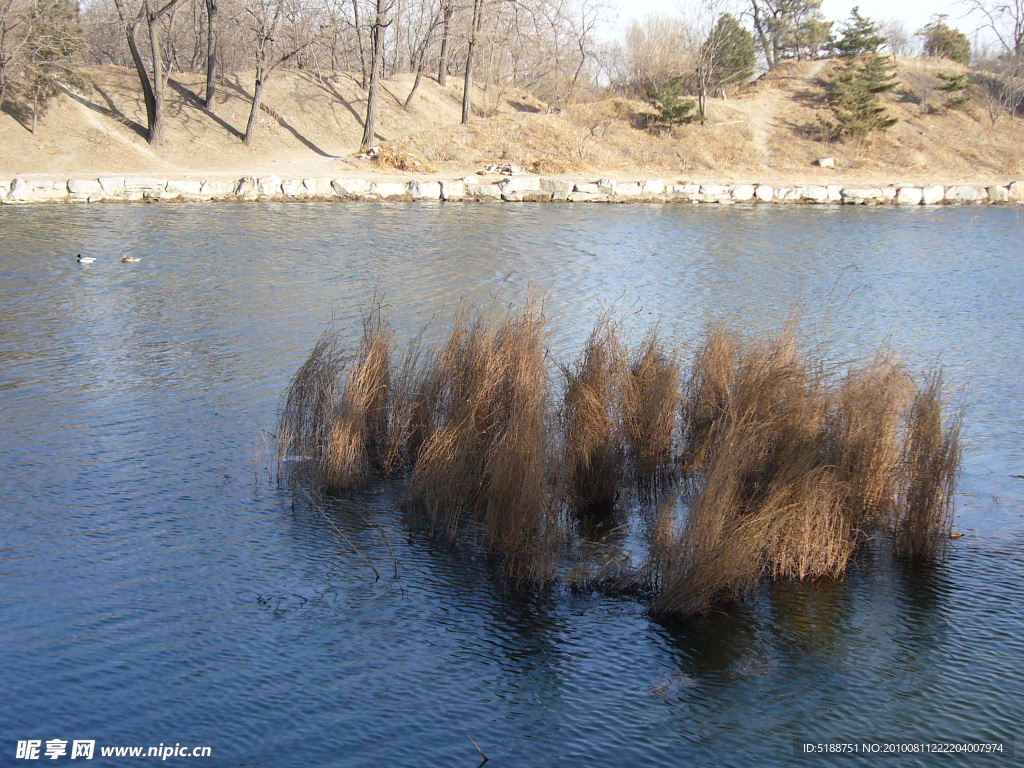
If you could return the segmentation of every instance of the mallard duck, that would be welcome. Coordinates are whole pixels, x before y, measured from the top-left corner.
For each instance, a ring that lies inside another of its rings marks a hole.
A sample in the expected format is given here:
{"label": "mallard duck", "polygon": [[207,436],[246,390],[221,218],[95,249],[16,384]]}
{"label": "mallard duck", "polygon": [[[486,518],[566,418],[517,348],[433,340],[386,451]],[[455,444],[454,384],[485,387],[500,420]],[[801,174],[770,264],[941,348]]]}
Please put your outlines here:
{"label": "mallard duck", "polygon": [[78,253],[77,258],[78,263],[87,264],[93,263],[97,260],[93,257],[84,257]]}
{"label": "mallard duck", "polygon": [[120,258],[121,262],[126,263],[130,263],[139,262],[140,260],[139,258],[130,256],[123,254]]}

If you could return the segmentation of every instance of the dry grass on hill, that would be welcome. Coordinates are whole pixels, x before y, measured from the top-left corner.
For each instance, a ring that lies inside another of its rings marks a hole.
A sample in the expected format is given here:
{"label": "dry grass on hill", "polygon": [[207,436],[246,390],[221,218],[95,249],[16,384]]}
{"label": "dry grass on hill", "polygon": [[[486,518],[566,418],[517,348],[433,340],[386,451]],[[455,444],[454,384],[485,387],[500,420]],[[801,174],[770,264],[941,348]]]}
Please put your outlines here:
{"label": "dry grass on hill", "polygon": [[[454,81],[445,89],[425,77],[409,110],[402,106],[413,82],[410,74],[384,81],[378,134],[381,144],[420,159],[419,165],[381,167],[356,157],[366,99],[357,80],[345,72],[317,78],[306,72],[282,71],[266,86],[263,112],[252,148],[240,141],[249,110],[251,75],[229,74],[221,83],[212,115],[198,101],[205,82],[200,75],[174,74],[168,87],[166,142],[151,148],[143,138],[144,109],[135,72],[113,67],[87,69],[92,85],[86,94],[64,94],[53,103],[33,136],[8,106],[0,115],[0,174],[83,175],[105,172],[213,177],[276,173],[281,176],[408,175],[459,176],[492,162],[513,162],[537,173],[696,178],[707,181],[754,180],[782,183],[789,181],[988,181],[1024,176],[1024,120],[1004,117],[993,127],[981,103],[961,112],[923,111],[920,101],[928,93],[933,105],[940,105],[937,74],[962,70],[948,61],[900,58],[898,90],[886,97],[889,110],[901,121],[890,130],[861,142],[822,143],[816,117],[826,114],[825,97],[831,61],[787,63],[726,100],[710,100],[708,124],[677,126],[673,131],[648,129],[652,110],[645,103],[614,97],[549,113],[546,105],[525,91],[477,92],[478,114],[468,127],[460,125],[461,85]],[[811,167],[823,155],[837,158],[835,170]]]}

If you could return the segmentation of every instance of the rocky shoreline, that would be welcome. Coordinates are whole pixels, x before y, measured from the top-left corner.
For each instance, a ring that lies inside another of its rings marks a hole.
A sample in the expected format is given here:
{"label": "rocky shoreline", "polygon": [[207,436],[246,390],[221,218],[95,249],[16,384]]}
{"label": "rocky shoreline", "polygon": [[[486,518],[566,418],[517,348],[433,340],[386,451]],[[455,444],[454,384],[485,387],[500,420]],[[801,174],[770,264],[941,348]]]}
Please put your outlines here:
{"label": "rocky shoreline", "polygon": [[453,180],[375,181],[357,178],[324,178],[282,179],[274,175],[262,177],[247,176],[234,181],[214,180],[180,180],[149,177],[103,176],[97,178],[61,180],[16,179],[0,180],[0,204],[132,202],[271,201],[307,200],[312,201],[505,201],[635,203],[779,203],[911,206],[953,204],[1024,204],[1024,180],[1004,185],[924,185],[901,183],[878,187],[833,185],[704,184],[697,182],[667,182],[663,179],[578,181],[529,175],[512,176],[493,181],[471,176]]}

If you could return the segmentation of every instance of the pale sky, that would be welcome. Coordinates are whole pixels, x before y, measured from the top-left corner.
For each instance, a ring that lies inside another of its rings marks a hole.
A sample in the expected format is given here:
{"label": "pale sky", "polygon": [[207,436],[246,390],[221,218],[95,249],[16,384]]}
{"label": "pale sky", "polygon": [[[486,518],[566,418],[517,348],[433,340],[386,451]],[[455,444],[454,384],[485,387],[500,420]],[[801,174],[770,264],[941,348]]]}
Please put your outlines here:
{"label": "pale sky", "polygon": [[[827,19],[841,21],[846,19],[854,5],[859,6],[861,14],[877,21],[881,21],[896,18],[904,22],[908,32],[912,33],[924,26],[935,12],[949,14],[948,24],[961,30],[970,37],[975,25],[972,20],[963,18],[964,7],[953,0],[823,0],[822,11]],[[612,0],[613,5],[619,9],[620,22],[654,13],[658,14],[675,15],[685,3],[680,0]],[[745,8],[749,3],[737,0],[738,5]]]}

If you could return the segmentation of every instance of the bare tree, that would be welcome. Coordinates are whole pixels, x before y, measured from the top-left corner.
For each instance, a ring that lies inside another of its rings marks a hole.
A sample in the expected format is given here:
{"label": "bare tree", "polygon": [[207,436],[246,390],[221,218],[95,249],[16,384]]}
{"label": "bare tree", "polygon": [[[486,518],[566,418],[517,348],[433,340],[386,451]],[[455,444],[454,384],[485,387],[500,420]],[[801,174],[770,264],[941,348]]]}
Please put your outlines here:
{"label": "bare tree", "polygon": [[207,51],[206,60],[206,87],[204,104],[207,110],[213,110],[216,86],[217,56],[217,15],[218,9],[217,0],[205,0],[204,4],[206,12],[207,27],[206,32]]}
{"label": "bare tree", "polygon": [[316,23],[303,16],[301,3],[297,0],[246,0],[244,10],[252,36],[255,71],[254,92],[244,138],[245,145],[251,145],[262,101],[263,89],[275,69],[296,56],[312,43]]}
{"label": "bare tree", "polygon": [[894,18],[880,23],[880,33],[885,39],[884,47],[894,56],[910,56],[915,54],[918,48],[914,35],[909,32],[901,20]]}
{"label": "bare tree", "polygon": [[26,44],[31,30],[28,18],[28,8],[22,3],[15,3],[15,0],[0,0],[0,107],[2,107],[12,80],[11,74],[21,51]]}
{"label": "bare tree", "polygon": [[471,98],[474,56],[475,50],[482,30],[483,22],[484,0],[473,0],[472,17],[469,32],[464,78],[464,90],[462,102],[462,111],[461,120],[462,124],[468,124],[471,116]]}
{"label": "bare tree", "polygon": [[367,99],[367,109],[361,146],[363,150],[367,149],[373,144],[376,133],[377,112],[379,95],[379,80],[381,80],[384,55],[384,35],[391,22],[387,19],[392,7],[392,0],[376,0],[376,8],[375,19],[371,32],[371,55],[369,85]]}
{"label": "bare tree", "polygon": [[607,57],[606,65],[613,86],[635,96],[643,96],[649,89],[659,90],[667,83],[694,68],[690,53],[692,38],[689,28],[680,18],[661,16],[647,16],[642,21],[633,21],[626,30],[622,46],[611,50]]}
{"label": "bare tree", "polygon": [[455,9],[455,5],[454,0],[442,0],[442,34],[438,59],[438,84],[443,88],[447,86],[447,77],[449,65],[449,52],[451,26],[451,22]]}
{"label": "bare tree", "polygon": [[993,34],[1006,52],[1019,58],[1024,56],[1024,0],[958,0],[959,3],[967,9],[967,14],[978,20],[979,28],[987,30]]}
{"label": "bare tree", "polygon": [[994,56],[985,50],[980,50],[977,65],[971,76],[972,83],[978,87],[984,100],[992,125],[996,125],[1003,113],[1015,118],[1020,113],[1024,100],[1024,58],[1004,52]]}
{"label": "bare tree", "polygon": [[[167,0],[161,4],[151,4],[151,0],[142,0],[136,11],[132,12],[127,5],[128,0],[114,0],[123,27],[134,64],[142,87],[147,116],[147,139],[152,146],[160,144],[164,135],[163,113],[164,95],[170,68],[165,61],[162,46],[163,30],[161,23],[182,0]],[[140,48],[137,36],[142,27],[148,32],[149,52],[149,66]]]}
{"label": "bare tree", "polygon": [[404,109],[408,109],[419,87],[426,62],[427,50],[438,27],[442,24],[444,11],[444,4],[435,4],[434,0],[429,0],[426,4],[420,6],[420,14],[425,24],[421,32],[413,57],[415,61],[415,78],[410,92],[403,105]]}

